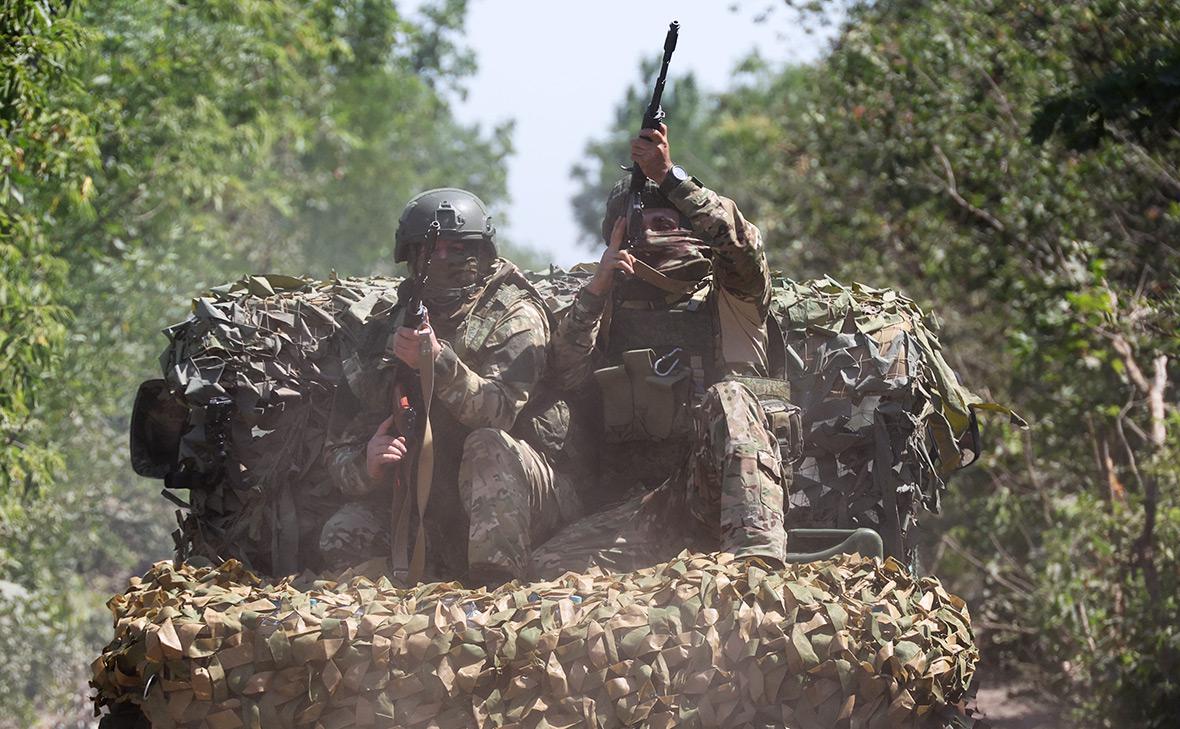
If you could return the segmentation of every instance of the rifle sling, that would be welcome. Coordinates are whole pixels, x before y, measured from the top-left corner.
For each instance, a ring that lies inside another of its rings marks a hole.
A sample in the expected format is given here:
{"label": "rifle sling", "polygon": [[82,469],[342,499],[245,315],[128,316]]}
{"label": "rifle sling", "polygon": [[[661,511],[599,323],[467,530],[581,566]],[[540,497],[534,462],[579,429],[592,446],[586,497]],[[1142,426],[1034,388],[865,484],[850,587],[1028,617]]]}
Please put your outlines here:
{"label": "rifle sling", "polygon": [[426,550],[425,516],[431,490],[434,467],[433,439],[430,421],[430,411],[434,386],[434,361],[430,331],[419,332],[419,365],[420,384],[423,401],[423,411],[424,425],[422,441],[417,460],[416,494],[417,512],[417,531],[415,544],[411,558],[409,575],[411,583],[419,582],[424,574]]}
{"label": "rifle sling", "polygon": [[[421,333],[419,341],[419,362],[432,364],[419,368],[420,388],[423,400],[421,414],[424,424],[421,444],[415,457],[403,459],[398,468],[398,482],[395,487],[392,509],[391,567],[394,575],[405,578],[408,585],[419,582],[424,574],[426,550],[426,540],[424,519],[432,486],[434,461],[432,429],[430,423],[430,410],[434,385],[434,375],[431,341],[428,333]],[[415,540],[411,551],[409,542],[411,511],[415,506],[417,512]],[[412,496],[408,487],[411,482],[415,487]],[[401,406],[395,401],[394,408]]]}
{"label": "rifle sling", "polygon": [[671,294],[682,295],[692,292],[700,285],[700,281],[682,281],[670,278],[637,258],[633,263],[633,269],[635,277],[654,287]]}

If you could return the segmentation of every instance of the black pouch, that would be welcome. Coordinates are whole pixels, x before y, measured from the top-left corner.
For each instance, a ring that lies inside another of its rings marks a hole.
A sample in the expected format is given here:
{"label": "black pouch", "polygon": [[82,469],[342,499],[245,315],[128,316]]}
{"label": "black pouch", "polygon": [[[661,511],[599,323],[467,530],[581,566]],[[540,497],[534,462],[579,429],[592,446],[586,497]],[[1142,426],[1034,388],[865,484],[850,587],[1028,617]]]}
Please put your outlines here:
{"label": "black pouch", "polygon": [[180,439],[188,414],[187,408],[171,396],[164,379],[153,379],[142,382],[135,397],[130,426],[130,453],[133,469],[139,475],[151,478],[164,478],[178,467],[178,455]]}

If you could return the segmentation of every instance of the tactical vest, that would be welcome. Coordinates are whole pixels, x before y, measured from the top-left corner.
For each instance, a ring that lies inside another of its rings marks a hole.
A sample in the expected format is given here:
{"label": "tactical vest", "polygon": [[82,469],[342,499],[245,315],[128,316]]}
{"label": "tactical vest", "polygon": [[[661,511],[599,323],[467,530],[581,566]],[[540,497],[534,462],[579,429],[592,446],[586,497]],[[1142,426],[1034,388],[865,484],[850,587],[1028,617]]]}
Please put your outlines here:
{"label": "tactical vest", "polygon": [[608,321],[603,323],[603,343],[609,366],[595,371],[603,398],[603,423],[606,441],[611,444],[638,441],[660,441],[685,438],[692,429],[691,406],[718,377],[718,327],[711,282],[707,278],[690,297],[671,304],[655,301],[612,301]]}
{"label": "tactical vest", "polygon": [[[510,269],[502,275],[496,275],[448,340],[459,359],[464,360],[484,346],[497,324],[511,308],[526,299],[535,302],[548,318],[552,318],[540,296],[514,265],[504,262]],[[346,359],[343,366],[346,379],[353,391],[363,402],[388,402],[392,383],[386,372],[394,363],[384,356],[388,339],[400,325],[405,312],[397,305],[383,321],[372,323],[357,355]],[[555,395],[556,391],[545,378],[534,390],[527,405],[518,417],[510,434],[527,442],[543,454],[551,455],[564,439],[564,429],[568,419],[568,411]],[[461,424],[443,407],[432,408],[432,424],[436,442],[460,447],[471,429]]]}
{"label": "tactical vest", "polygon": [[[436,452],[426,523],[429,562],[438,569],[454,574],[466,569],[468,523],[457,488],[462,446],[473,429],[462,423],[437,400],[431,409],[430,420]],[[525,299],[533,300],[549,318],[549,313],[540,296],[512,263],[501,262],[510,269],[495,275],[453,333],[445,337],[460,360],[465,360],[484,347],[496,325],[510,309]],[[372,322],[361,348],[364,353],[345,362],[344,370],[351,389],[364,402],[391,402],[393,378],[388,375],[394,362],[385,355],[388,339],[402,323],[404,313],[399,304],[381,321]],[[534,389],[526,406],[518,416],[510,435],[529,444],[541,454],[554,459],[565,437],[569,419],[568,407],[554,395],[556,390],[543,380]]]}
{"label": "tactical vest", "polygon": [[612,300],[605,315],[599,343],[610,365],[594,372],[601,396],[603,432],[611,457],[604,460],[601,483],[608,487],[624,488],[638,482],[648,489],[658,485],[686,461],[694,432],[694,407],[702,399],[707,388],[724,379],[737,379],[747,385],[760,400],[786,457],[798,451],[798,409],[790,404],[789,385],[784,378],[782,334],[772,316],[767,318],[770,379],[764,369],[751,363],[727,363],[724,357],[723,336],[744,336],[741,332],[722,332],[715,286],[710,276],[690,295],[675,302]]}

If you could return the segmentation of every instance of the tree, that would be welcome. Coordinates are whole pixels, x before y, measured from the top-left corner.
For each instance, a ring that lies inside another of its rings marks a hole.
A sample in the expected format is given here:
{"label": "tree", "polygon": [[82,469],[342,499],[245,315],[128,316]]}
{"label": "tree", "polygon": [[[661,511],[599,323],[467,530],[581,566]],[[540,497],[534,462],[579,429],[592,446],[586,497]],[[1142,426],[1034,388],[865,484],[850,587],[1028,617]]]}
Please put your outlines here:
{"label": "tree", "polygon": [[171,506],[155,493],[156,484],[131,476],[124,450],[132,395],[139,381],[152,376],[163,341],[159,329],[184,317],[186,301],[206,288],[255,270],[318,274],[392,271],[388,256],[398,213],[413,191],[445,183],[473,188],[495,205],[506,197],[502,159],[511,151],[511,127],[486,130],[459,124],[449,110],[474,62],[460,42],[466,3],[448,0],[412,21],[385,0],[216,0],[199,4],[127,0],[81,5],[15,1],[0,8],[0,71],[6,76],[0,173],[0,338],[0,639],[11,669],[0,668],[0,692],[8,709],[0,723],[27,726],[75,692],[86,664],[110,635],[102,604],[134,568],[169,555]]}
{"label": "tree", "polygon": [[830,52],[810,68],[751,69],[729,90],[700,102],[711,118],[691,144],[716,156],[708,185],[735,198],[763,230],[773,262],[797,278],[823,273],[899,287],[945,318],[942,340],[965,382],[1019,408],[1034,424],[1031,434],[986,433],[997,446],[982,466],[966,472],[932,543],[934,567],[968,593],[992,646],[1010,658],[1031,662],[1091,725],[1167,725],[1176,722],[1180,563],[1173,543],[1180,524],[1180,460],[1172,434],[1180,422],[1174,403],[1180,342],[1180,248],[1180,174],[1174,63],[1180,43],[1180,8],[1173,3],[1145,0],[1040,3],[967,0],[939,3],[896,1],[808,3],[844,14],[845,22]]}

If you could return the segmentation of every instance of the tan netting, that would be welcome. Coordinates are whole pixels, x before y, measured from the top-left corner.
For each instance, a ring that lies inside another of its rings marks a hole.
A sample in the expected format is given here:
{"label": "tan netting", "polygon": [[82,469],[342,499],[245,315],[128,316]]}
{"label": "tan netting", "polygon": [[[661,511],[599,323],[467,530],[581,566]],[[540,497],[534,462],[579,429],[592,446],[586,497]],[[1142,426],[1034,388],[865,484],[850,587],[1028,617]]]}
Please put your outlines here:
{"label": "tan netting", "polygon": [[298,727],[541,727],[694,726],[885,727],[941,723],[946,708],[961,700],[978,660],[965,604],[932,578],[913,578],[893,560],[880,564],[854,557],[771,570],[724,555],[684,555],[656,567],[622,575],[569,574],[550,582],[504,586],[491,593],[436,583],[405,589],[354,575],[332,581],[262,583],[233,560],[213,569],[159,563],[111,602],[117,635],[92,667],[97,706],[129,701],[140,703],[152,726],[220,729]]}

